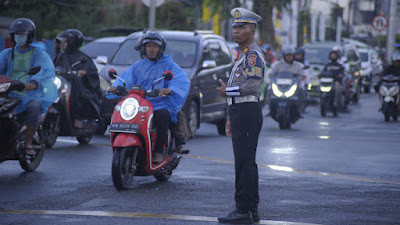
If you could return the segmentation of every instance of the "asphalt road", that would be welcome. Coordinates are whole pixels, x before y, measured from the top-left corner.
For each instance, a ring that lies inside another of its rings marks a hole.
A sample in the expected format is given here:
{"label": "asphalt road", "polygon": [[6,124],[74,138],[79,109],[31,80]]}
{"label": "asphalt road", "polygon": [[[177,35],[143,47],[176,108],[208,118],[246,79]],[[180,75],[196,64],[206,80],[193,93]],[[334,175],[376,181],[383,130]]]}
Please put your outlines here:
{"label": "asphalt road", "polygon": [[[136,177],[133,190],[119,192],[114,188],[111,178],[111,163],[112,155],[108,134],[94,137],[90,145],[80,146],[74,138],[60,137],[54,148],[46,150],[42,163],[35,172],[25,173],[16,161],[8,161],[0,164],[0,225],[21,224],[83,224],[87,225],[116,224],[203,224],[208,225],[217,224],[217,216],[226,214],[234,208],[234,176],[233,157],[231,139],[218,135],[215,125],[203,124],[195,136],[185,145],[191,150],[190,154],[184,157],[168,182],[157,182],[154,177]],[[317,104],[306,109],[305,117],[292,126],[290,130],[283,131],[278,129],[278,124],[269,117],[265,118],[259,141],[257,156],[260,177],[259,181],[261,224],[400,224],[400,122],[385,122],[382,114],[377,111],[379,107],[378,99],[375,94],[362,94],[359,104],[351,105],[349,113],[340,114],[338,118],[331,117],[321,118]]]}

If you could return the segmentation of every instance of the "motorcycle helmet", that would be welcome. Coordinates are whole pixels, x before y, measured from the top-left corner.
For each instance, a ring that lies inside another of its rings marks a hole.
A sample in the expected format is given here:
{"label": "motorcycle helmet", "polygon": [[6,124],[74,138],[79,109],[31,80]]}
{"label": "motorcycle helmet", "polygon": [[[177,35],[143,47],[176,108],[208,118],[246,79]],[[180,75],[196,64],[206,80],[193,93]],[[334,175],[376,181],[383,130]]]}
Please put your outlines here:
{"label": "motorcycle helmet", "polygon": [[35,25],[30,19],[24,18],[20,18],[13,21],[13,22],[10,26],[9,30],[10,38],[13,43],[15,43],[15,34],[22,34],[27,35],[27,43],[31,43],[34,41],[36,29]]}
{"label": "motorcycle helmet", "polygon": [[67,41],[68,45],[68,50],[70,51],[79,49],[83,43],[83,35],[79,30],[75,29],[70,29],[66,30],[56,36],[56,39],[60,40],[61,42],[66,41]]}
{"label": "motorcycle helmet", "polygon": [[143,35],[140,47],[140,53],[142,58],[145,57],[146,54],[145,49],[145,44],[150,42],[155,43],[160,46],[160,50],[159,50],[157,59],[160,59],[164,53],[166,48],[166,41],[164,37],[160,34],[155,32],[150,32]]}
{"label": "motorcycle helmet", "polygon": [[400,61],[400,51],[395,51],[392,55],[392,59],[391,57],[392,61],[392,62],[399,61]]}
{"label": "motorcycle helmet", "polygon": [[290,64],[294,62],[292,61],[288,62],[286,58],[287,55],[292,55],[294,59],[294,56],[295,52],[294,48],[290,47],[283,49],[282,54],[284,61],[285,61]]}
{"label": "motorcycle helmet", "polygon": [[332,51],[336,51],[338,58],[339,59],[342,57],[343,53],[342,47],[340,46],[334,46],[332,49]]}
{"label": "motorcycle helmet", "polygon": [[[294,53],[295,59],[293,59],[302,63],[304,63],[305,52],[303,48],[298,48],[297,50],[296,48],[295,55]],[[296,55],[301,55],[301,58],[300,59],[296,58]]]}
{"label": "motorcycle helmet", "polygon": [[330,70],[325,70],[321,72],[320,77],[334,77],[334,73]]}

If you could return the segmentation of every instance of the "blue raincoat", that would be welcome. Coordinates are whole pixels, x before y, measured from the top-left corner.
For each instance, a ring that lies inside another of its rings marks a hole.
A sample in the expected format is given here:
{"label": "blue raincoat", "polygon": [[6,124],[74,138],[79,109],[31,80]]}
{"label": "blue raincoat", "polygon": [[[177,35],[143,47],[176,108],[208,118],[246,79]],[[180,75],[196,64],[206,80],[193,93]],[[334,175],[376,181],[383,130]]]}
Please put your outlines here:
{"label": "blue raincoat", "polygon": [[[146,97],[153,104],[153,110],[166,109],[170,112],[171,118],[171,122],[176,123],[177,121],[177,115],[179,111],[183,106],[188,95],[190,87],[190,84],[185,72],[179,66],[175,64],[172,58],[166,54],[164,54],[158,61],[152,61],[146,58],[143,59],[137,62],[130,67],[123,73],[119,77],[125,80],[127,89],[133,85],[141,85],[147,90],[151,90],[153,81],[161,77],[165,71],[170,70],[173,74],[173,79],[169,81],[161,80],[155,84],[155,89],[168,88],[173,92],[173,95],[168,95],[168,97]],[[122,82],[118,78],[112,86],[123,86]]]}
{"label": "blue raincoat", "polygon": [[[24,68],[27,72],[31,67],[41,66],[41,70],[36,74],[29,77],[28,82],[34,80],[40,84],[38,89],[34,90],[28,90],[21,96],[14,91],[9,94],[10,97],[21,97],[21,101],[15,109],[16,113],[20,113],[24,111],[28,102],[33,99],[38,99],[41,103],[41,113],[45,113],[47,109],[56,99],[58,94],[57,89],[54,82],[55,76],[55,69],[52,61],[50,57],[43,49],[43,47],[38,46],[32,43],[27,50],[33,48],[34,50],[31,62],[29,68]],[[13,71],[12,48],[4,49],[0,54],[0,75],[5,75],[8,77],[12,78]],[[14,49],[14,51],[20,51],[17,45]]]}

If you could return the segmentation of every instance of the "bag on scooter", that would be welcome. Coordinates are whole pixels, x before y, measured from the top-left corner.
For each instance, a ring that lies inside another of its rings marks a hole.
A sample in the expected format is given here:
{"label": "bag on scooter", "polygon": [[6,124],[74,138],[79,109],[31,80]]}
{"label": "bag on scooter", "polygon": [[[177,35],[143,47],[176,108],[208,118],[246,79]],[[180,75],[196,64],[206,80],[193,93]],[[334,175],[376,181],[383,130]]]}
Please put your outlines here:
{"label": "bag on scooter", "polygon": [[183,111],[179,111],[178,114],[177,118],[177,122],[175,125],[174,129],[172,130],[174,137],[184,142],[188,141],[192,136],[193,135],[186,115]]}

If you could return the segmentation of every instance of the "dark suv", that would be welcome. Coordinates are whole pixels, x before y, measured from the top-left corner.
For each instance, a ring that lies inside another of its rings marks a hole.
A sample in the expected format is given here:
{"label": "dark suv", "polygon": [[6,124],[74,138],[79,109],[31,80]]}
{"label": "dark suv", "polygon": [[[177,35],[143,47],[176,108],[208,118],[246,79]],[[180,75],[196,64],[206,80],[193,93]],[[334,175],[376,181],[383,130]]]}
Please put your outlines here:
{"label": "dark suv", "polygon": [[[188,116],[190,124],[193,134],[200,125],[200,122],[204,122],[216,124],[219,135],[225,135],[225,124],[227,116],[227,107],[226,98],[219,95],[216,89],[216,84],[213,79],[221,79],[227,81],[233,66],[233,61],[230,50],[224,38],[215,34],[211,31],[196,31],[192,32],[186,31],[156,31],[163,35],[167,41],[166,48],[166,53],[173,58],[176,64],[183,68],[191,82],[190,92],[185,104],[184,109]],[[100,76],[110,82],[107,72],[111,69],[116,70],[117,74],[121,74],[129,67],[140,59],[139,52],[135,51],[135,47],[137,40],[144,32],[135,32],[126,39],[105,67],[100,71]],[[103,113],[109,122],[116,100],[104,102]]]}

